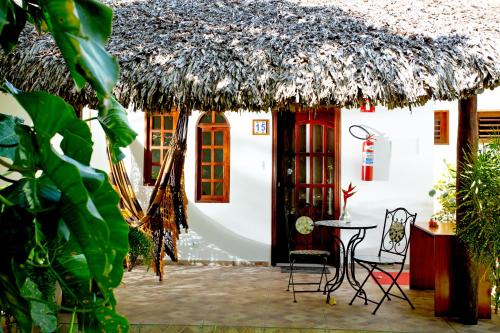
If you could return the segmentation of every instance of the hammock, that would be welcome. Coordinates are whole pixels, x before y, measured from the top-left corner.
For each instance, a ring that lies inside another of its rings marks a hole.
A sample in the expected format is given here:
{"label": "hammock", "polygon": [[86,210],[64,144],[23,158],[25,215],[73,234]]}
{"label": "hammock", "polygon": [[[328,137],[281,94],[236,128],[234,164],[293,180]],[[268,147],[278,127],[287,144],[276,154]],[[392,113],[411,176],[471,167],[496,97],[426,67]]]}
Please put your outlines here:
{"label": "hammock", "polygon": [[154,245],[152,267],[161,282],[163,275],[163,259],[166,253],[174,262],[178,261],[177,244],[181,226],[187,231],[187,199],[184,188],[183,168],[186,149],[188,114],[184,112],[179,115],[176,131],[170,143],[170,147],[162,163],[158,177],[151,195],[148,208],[146,214],[142,209],[134,192],[122,161],[111,163],[111,156],[108,148],[108,157],[111,173],[110,180],[120,197],[120,208],[125,219],[132,227],[139,227],[144,231],[151,235]]}

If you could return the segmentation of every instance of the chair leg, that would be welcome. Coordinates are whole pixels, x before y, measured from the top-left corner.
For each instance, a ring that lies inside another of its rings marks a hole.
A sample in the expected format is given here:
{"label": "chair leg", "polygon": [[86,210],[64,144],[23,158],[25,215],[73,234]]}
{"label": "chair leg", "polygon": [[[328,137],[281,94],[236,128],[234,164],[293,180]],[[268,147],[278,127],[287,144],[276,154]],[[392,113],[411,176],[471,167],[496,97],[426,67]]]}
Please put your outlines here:
{"label": "chair leg", "polygon": [[294,303],[297,303],[295,292],[295,287],[293,275],[293,269],[295,260],[291,260],[290,263],[290,275],[289,279],[291,279],[292,290],[293,292]]}
{"label": "chair leg", "polygon": [[366,293],[363,288],[365,284],[371,275],[372,275],[374,268],[374,267],[369,266],[372,268],[370,269],[361,263],[359,264],[369,272],[359,287],[349,304],[350,305],[352,305],[356,297],[360,296],[361,292],[365,295],[364,297],[365,301],[365,305],[369,304],[368,303]]}
{"label": "chair leg", "polygon": [[397,282],[397,277],[398,279],[400,275],[402,271],[401,271],[394,277],[390,274],[379,268],[380,271],[384,273],[391,278],[392,282],[390,286],[385,291],[382,287],[378,281],[376,281],[377,283],[384,293],[384,295],[372,313],[374,316],[386,298],[390,301],[390,292],[393,286],[395,285],[399,290],[403,296],[404,297],[400,297],[408,302],[412,309],[416,309],[406,294],[401,288]]}

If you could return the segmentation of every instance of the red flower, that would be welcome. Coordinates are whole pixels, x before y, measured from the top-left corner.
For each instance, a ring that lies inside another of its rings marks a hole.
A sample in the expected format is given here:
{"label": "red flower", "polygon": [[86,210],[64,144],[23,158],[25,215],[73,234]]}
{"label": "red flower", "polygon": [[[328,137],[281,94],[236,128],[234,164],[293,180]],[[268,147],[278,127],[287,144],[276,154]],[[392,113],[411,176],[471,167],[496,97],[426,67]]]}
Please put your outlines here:
{"label": "red flower", "polygon": [[347,190],[343,189],[342,190],[344,198],[344,206],[346,205],[347,201],[348,198],[352,196],[352,195],[356,193],[354,190],[355,190],[356,186],[354,186],[353,187],[352,182],[350,182]]}

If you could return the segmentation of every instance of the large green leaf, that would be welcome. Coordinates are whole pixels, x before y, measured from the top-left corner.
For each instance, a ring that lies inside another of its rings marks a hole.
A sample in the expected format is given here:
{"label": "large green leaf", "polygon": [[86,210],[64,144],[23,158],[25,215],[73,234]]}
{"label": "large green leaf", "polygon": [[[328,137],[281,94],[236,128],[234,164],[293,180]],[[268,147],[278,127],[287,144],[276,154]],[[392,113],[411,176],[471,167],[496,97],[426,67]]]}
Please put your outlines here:
{"label": "large green leaf", "polygon": [[130,128],[125,109],[113,98],[109,98],[99,105],[99,112],[98,119],[109,140],[109,145],[112,150],[115,161],[120,159],[119,147],[125,147],[132,143],[138,134]]}
{"label": "large green leaf", "polygon": [[57,318],[55,314],[52,310],[50,306],[44,302],[38,301],[35,299],[42,299],[42,294],[35,283],[31,279],[27,278],[24,283],[21,289],[22,296],[29,299],[31,317],[35,326],[39,327],[41,332],[54,332],[57,327]]}
{"label": "large green leaf", "polygon": [[25,25],[27,17],[23,9],[16,4],[8,0],[0,0],[0,44],[5,52],[9,52],[17,43],[20,34]]}
{"label": "large green leaf", "polygon": [[81,89],[87,80],[98,94],[106,97],[111,95],[114,86],[118,78],[119,67],[117,61],[104,48],[104,42],[110,35],[112,13],[109,8],[95,1],[91,1],[75,0],[51,0],[47,2],[46,20],[49,24],[49,28],[65,60],[78,88]]}
{"label": "large green leaf", "polygon": [[0,291],[0,303],[7,308],[7,309],[16,319],[17,324],[24,332],[30,332],[32,327],[31,313],[30,312],[29,304],[21,294],[20,290],[15,282],[16,279],[10,267],[0,264]]}
{"label": "large green leaf", "polygon": [[[74,109],[62,99],[44,92],[36,92],[24,93],[17,90],[10,85],[6,85],[7,89],[26,111],[32,119],[37,137],[43,140],[50,140],[57,132],[64,137],[61,143],[61,148],[66,155],[82,163],[88,164],[90,160],[92,151],[92,145],[91,134],[88,125],[76,117]],[[43,143],[39,139],[39,144]]]}
{"label": "large green leaf", "polygon": [[9,1],[11,0],[0,0],[0,34],[3,29],[4,26],[9,23],[8,18],[7,19],[9,11],[12,10],[12,3]]}
{"label": "large green leaf", "polygon": [[0,114],[0,156],[7,157],[13,161],[15,157],[15,153],[19,142],[19,138],[16,133],[15,128],[18,122],[22,122],[21,119],[16,117],[2,114]]}

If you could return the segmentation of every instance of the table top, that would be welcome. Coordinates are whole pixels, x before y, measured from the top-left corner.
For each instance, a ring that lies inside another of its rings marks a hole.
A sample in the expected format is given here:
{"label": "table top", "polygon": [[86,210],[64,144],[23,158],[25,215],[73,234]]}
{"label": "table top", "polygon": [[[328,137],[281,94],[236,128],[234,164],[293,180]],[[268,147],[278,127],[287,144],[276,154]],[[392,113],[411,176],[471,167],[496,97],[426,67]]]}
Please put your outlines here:
{"label": "table top", "polygon": [[342,220],[320,220],[315,222],[315,225],[342,229],[372,229],[377,227],[379,225],[375,222],[369,222],[355,221],[355,220],[348,222],[346,222]]}
{"label": "table top", "polygon": [[415,223],[415,227],[416,227],[433,236],[454,236],[455,234],[455,228],[456,224],[454,223],[444,223],[438,222],[438,226],[433,228],[429,227],[429,226],[428,222],[418,221]]}

